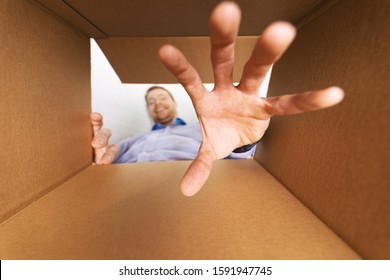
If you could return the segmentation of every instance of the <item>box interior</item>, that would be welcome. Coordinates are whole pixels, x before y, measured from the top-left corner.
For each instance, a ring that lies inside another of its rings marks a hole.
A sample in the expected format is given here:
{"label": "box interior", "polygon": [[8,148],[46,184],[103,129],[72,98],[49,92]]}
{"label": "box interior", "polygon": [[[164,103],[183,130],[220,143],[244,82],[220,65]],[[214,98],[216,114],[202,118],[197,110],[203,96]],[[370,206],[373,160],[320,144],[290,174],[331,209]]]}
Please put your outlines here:
{"label": "box interior", "polygon": [[[190,199],[182,197],[178,189],[178,182],[189,162],[174,162],[116,165],[106,167],[92,166],[90,111],[90,70],[89,37],[97,38],[101,46],[109,42],[103,51],[125,57],[123,46],[135,47],[140,58],[149,56],[166,37],[188,48],[189,56],[207,53],[205,39],[208,30],[192,21],[190,27],[180,26],[174,17],[164,17],[165,25],[158,16],[156,29],[139,24],[134,30],[122,11],[110,1],[72,1],[1,1],[0,8],[0,34],[3,44],[0,54],[2,64],[0,90],[2,94],[1,113],[3,117],[2,131],[6,132],[1,141],[5,157],[0,166],[5,179],[0,182],[0,258],[32,258],[119,259],[123,258],[222,259],[352,259],[356,258],[389,259],[390,253],[389,139],[389,57],[385,55],[389,47],[389,21],[390,3],[386,1],[282,1],[277,5],[262,1],[238,1],[248,22],[244,24],[240,40],[251,39],[270,21],[284,19],[296,22],[299,28],[297,40],[274,68],[269,94],[276,95],[325,87],[335,84],[346,89],[346,99],[340,106],[324,111],[289,117],[273,118],[270,129],[259,146],[254,161],[216,161],[210,180],[199,195]],[[182,15],[186,7],[174,1],[154,1],[156,7],[176,7],[175,13]],[[157,60],[149,59],[140,76],[147,77]],[[205,23],[210,12],[204,7],[188,14],[196,16],[202,14]],[[111,64],[120,72],[120,63],[129,64],[129,57]],[[248,55],[249,48],[244,48],[238,53],[239,60]],[[124,81],[136,71],[131,69],[121,76]],[[134,10],[139,12],[148,5],[142,1]],[[201,74],[206,81],[210,74],[203,68]],[[174,22],[177,29],[163,28]],[[259,18],[265,20],[258,25],[252,23]],[[211,10],[215,3],[208,1],[207,7]],[[190,48],[193,44],[200,48],[195,51]]]}

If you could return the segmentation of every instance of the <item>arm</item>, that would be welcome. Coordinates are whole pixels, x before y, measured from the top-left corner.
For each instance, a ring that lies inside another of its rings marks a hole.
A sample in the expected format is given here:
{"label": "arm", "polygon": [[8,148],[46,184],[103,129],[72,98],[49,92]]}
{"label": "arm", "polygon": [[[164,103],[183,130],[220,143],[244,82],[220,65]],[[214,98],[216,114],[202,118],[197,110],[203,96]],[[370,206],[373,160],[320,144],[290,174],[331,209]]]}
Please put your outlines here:
{"label": "arm", "polygon": [[250,144],[259,140],[265,132],[273,115],[287,115],[317,110],[332,106],[338,103],[343,99],[344,93],[340,88],[334,87],[297,94],[293,94],[263,99],[258,96],[258,90],[269,68],[278,60],[294,39],[297,30],[290,24],[283,22],[276,22],[267,27],[259,38],[251,56],[245,65],[240,84],[235,87],[232,82],[232,73],[234,58],[234,46],[237,35],[241,17],[239,8],[234,2],[222,2],[214,10],[210,18],[211,58],[214,74],[215,86],[212,91],[207,91],[204,87],[199,75],[179,50],[170,45],[163,46],[159,51],[160,58],[167,68],[185,88],[191,99],[198,116],[203,136],[203,140],[197,156],[183,177],[180,187],[184,195],[191,196],[198,192],[206,181],[212,168],[213,161],[225,157],[238,147]]}

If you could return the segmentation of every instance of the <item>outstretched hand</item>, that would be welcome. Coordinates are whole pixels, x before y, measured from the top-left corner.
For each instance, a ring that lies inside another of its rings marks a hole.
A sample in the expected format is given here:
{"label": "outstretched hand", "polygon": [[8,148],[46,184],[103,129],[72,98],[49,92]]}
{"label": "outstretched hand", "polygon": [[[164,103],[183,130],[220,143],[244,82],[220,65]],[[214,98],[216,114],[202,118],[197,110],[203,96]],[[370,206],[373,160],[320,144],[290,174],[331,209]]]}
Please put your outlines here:
{"label": "outstretched hand", "polygon": [[171,45],[165,45],[159,51],[159,56],[164,64],[183,86],[189,95],[196,111],[202,131],[203,139],[197,156],[188,169],[181,182],[181,190],[184,195],[191,196],[198,192],[206,181],[211,171],[213,161],[227,157],[235,148],[255,142],[261,138],[265,132],[273,115],[287,115],[317,110],[332,106],[340,102],[344,98],[344,93],[340,88],[334,87],[297,94],[293,94],[263,99],[259,97],[258,92],[261,84],[270,68],[282,55],[294,39],[296,32],[295,28],[290,24],[285,22],[276,22],[267,27],[259,38],[251,56],[245,66],[240,83],[234,87],[232,77],[234,58],[234,47],[238,32],[241,16],[239,7],[234,2],[222,2],[214,10],[210,18],[211,58],[214,74],[215,86],[212,91],[207,91],[204,87],[199,75],[179,50]]}

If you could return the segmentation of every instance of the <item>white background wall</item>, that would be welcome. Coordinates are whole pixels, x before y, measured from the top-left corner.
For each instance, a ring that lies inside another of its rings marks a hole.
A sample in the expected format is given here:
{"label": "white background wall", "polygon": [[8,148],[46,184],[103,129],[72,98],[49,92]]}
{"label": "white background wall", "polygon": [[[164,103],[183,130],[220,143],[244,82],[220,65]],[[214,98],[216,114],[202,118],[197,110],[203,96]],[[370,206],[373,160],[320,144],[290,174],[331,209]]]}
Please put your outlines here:
{"label": "white background wall", "polygon": [[[92,111],[101,113],[104,118],[104,127],[110,128],[112,132],[111,143],[117,143],[121,140],[139,133],[150,130],[153,123],[147,112],[144,96],[147,89],[154,84],[122,84],[115,72],[100,49],[95,41],[91,39],[91,60],[92,82]],[[178,105],[178,115],[188,123],[198,122],[190,99],[183,87],[179,84],[158,84],[170,90]],[[263,85],[260,91],[260,96],[266,96],[266,92],[268,87],[269,74],[267,80]],[[213,84],[205,84],[205,87],[210,90],[213,88]]]}

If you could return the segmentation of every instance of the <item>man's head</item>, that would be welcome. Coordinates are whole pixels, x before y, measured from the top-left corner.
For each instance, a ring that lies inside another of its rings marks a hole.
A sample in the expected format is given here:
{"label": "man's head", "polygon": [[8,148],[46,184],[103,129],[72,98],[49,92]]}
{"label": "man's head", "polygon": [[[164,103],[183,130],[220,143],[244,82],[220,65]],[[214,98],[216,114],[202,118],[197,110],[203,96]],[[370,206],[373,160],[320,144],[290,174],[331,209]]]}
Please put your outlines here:
{"label": "man's head", "polygon": [[169,91],[162,87],[157,86],[153,86],[147,90],[145,97],[146,102],[149,113],[155,123],[159,123],[165,125],[169,125],[176,118],[177,114],[176,110],[177,106],[175,101],[172,95]]}

